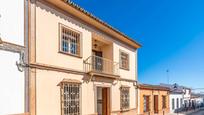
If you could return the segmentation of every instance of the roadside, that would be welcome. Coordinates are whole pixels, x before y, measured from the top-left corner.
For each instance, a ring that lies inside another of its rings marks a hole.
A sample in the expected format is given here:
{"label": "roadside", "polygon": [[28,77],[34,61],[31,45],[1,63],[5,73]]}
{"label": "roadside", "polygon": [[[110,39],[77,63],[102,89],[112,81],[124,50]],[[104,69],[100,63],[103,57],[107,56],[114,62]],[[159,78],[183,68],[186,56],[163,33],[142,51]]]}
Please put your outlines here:
{"label": "roadside", "polygon": [[204,113],[204,107],[200,108],[194,110],[191,110],[186,112],[178,113],[171,113],[167,115],[197,115],[195,114],[200,115],[204,115],[204,114],[196,114],[199,113]]}

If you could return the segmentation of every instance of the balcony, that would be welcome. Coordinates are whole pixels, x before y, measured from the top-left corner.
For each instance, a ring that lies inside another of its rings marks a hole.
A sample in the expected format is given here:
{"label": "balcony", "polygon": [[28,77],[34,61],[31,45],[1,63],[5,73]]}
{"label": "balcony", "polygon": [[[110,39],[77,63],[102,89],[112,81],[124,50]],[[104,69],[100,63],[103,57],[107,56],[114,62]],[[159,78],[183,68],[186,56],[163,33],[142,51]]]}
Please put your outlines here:
{"label": "balcony", "polygon": [[99,56],[93,55],[89,57],[85,60],[84,61],[84,66],[85,72],[89,73],[88,74],[100,76],[110,77],[115,78],[115,77],[119,77],[119,63],[115,62],[112,61],[112,60],[101,57]]}

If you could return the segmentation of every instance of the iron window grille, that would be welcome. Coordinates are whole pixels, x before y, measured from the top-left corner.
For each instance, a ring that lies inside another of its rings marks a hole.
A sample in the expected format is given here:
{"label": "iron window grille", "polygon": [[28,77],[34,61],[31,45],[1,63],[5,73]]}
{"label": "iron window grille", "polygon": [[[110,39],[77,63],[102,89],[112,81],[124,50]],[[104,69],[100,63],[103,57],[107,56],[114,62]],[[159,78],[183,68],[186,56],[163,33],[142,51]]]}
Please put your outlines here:
{"label": "iron window grille", "polygon": [[60,43],[60,51],[64,53],[74,55],[76,56],[80,56],[80,38],[81,36],[79,32],[73,31],[73,30],[63,26],[61,26],[61,30]]}
{"label": "iron window grille", "polygon": [[129,68],[129,54],[122,51],[120,51],[120,68],[128,70]]}
{"label": "iron window grille", "polygon": [[61,88],[61,101],[62,115],[81,115],[80,110],[80,93],[81,87],[80,89],[80,84],[74,83],[62,83]]}
{"label": "iron window grille", "polygon": [[150,104],[150,96],[145,96],[143,97],[144,99],[143,105],[144,107],[144,112],[146,112],[150,111],[150,106],[149,108]]}
{"label": "iron window grille", "polygon": [[121,104],[121,109],[122,111],[125,110],[129,109],[130,101],[129,91],[129,87],[121,87],[120,91],[121,93],[120,92]]}
{"label": "iron window grille", "polygon": [[162,108],[165,109],[166,107],[166,96],[162,96]]}

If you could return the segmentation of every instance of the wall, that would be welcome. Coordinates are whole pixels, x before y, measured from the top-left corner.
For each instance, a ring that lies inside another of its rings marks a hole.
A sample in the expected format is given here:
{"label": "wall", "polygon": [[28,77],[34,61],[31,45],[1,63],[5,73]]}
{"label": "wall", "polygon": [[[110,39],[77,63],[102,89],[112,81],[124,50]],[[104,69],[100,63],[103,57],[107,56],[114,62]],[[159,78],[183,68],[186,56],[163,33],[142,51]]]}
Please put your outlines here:
{"label": "wall", "polygon": [[0,78],[0,89],[1,93],[0,98],[0,115],[9,114],[24,113],[24,72],[19,72],[16,65],[16,61],[20,60],[19,59],[19,55],[20,54],[3,51],[0,50],[0,63],[1,67],[0,72],[1,73]]}
{"label": "wall", "polygon": [[[60,67],[69,68],[76,70],[83,71],[83,61],[92,55],[92,34],[93,32],[103,36],[103,38],[109,41],[113,42],[113,44],[103,48],[106,49],[113,49],[112,51],[108,50],[105,54],[108,58],[113,59],[113,61],[119,62],[119,49],[129,53],[130,61],[130,70],[120,70],[121,78],[124,78],[134,80],[136,79],[136,63],[137,51],[134,49],[110,37],[103,33],[101,33],[96,30],[77,20],[68,14],[64,14],[58,9],[54,8],[45,3],[37,2],[36,13],[36,62],[38,63],[47,64]],[[95,87],[98,85],[106,86],[110,87],[111,91],[111,99],[112,97],[111,106],[111,111],[120,111],[120,90],[121,85],[126,85],[130,86],[130,109],[136,109],[136,94],[135,87],[132,82],[116,81],[116,85],[106,81],[104,78],[100,83],[92,82],[84,83],[84,76],[82,75],[42,70],[36,70],[36,88],[37,106],[36,104],[37,115],[56,115],[60,114],[60,90],[57,85],[62,79],[67,78],[80,80],[82,83],[82,114],[93,114],[96,112],[95,97]],[[59,52],[59,23],[81,32],[82,36],[82,56],[81,58],[63,54]],[[111,56],[113,53],[113,57]],[[56,109],[49,109],[54,108]]]}
{"label": "wall", "polygon": [[[180,99],[184,100],[183,99],[183,95],[181,94],[170,94],[170,99],[169,97],[170,105],[170,112],[173,113],[174,113],[175,110],[181,108],[182,106],[181,102],[180,104]],[[172,105],[173,107],[172,103],[172,99],[174,99],[174,109],[172,109]],[[179,106],[177,109],[177,97],[179,100]],[[183,102],[182,101],[182,103],[183,103]]]}
{"label": "wall", "polygon": [[[139,103],[139,114],[148,114],[148,112],[146,113],[142,112],[144,111],[144,105],[143,107],[144,101],[144,100],[143,96],[145,95],[149,95],[150,97],[150,114],[153,115],[154,115],[154,102],[153,104],[154,100],[154,95],[158,95],[159,104],[158,102],[159,108],[158,106],[159,113],[157,114],[163,114],[164,111],[166,113],[164,114],[169,113],[169,96],[167,91],[157,90],[140,89],[139,89],[140,94],[139,95],[139,100],[140,98]],[[168,96],[166,97],[167,99],[166,101],[167,107],[166,109],[162,109],[162,97],[163,95]]]}
{"label": "wall", "polygon": [[[37,2],[36,15],[36,62],[46,64],[69,68],[81,71],[83,70],[83,61],[91,55],[91,34],[87,29],[80,27],[82,26],[78,23],[73,23],[70,18],[48,7],[41,3]],[[81,32],[82,34],[82,58],[79,58],[72,56],[60,53],[59,52],[59,23],[61,23],[71,28]]]}
{"label": "wall", "polygon": [[137,67],[137,62],[136,64],[137,60],[136,62],[137,58],[137,53],[135,49],[132,49],[123,44],[119,43],[121,42],[116,42],[116,40],[113,45],[113,49],[114,61],[119,62],[120,50],[125,52],[129,54],[129,70],[121,69],[120,70],[120,74],[121,78],[129,79],[134,80],[138,80],[135,78],[137,78],[136,74],[137,70],[136,71]]}
{"label": "wall", "polygon": [[[108,47],[103,47],[108,50],[104,55],[111,59],[112,58],[114,62],[119,62],[119,50],[123,50],[129,54],[129,67],[130,67],[129,71],[121,69],[120,70],[121,79],[122,78],[134,80],[138,77],[136,76],[137,68],[137,53],[136,49],[132,48],[127,45],[122,43],[115,39],[110,37],[103,33],[101,33],[95,29],[86,25],[82,22],[78,21],[74,18],[68,14],[64,15],[65,14],[60,13],[59,9],[53,8],[45,3],[43,3],[37,2],[36,15],[36,62],[41,63],[47,64],[51,64],[57,66],[69,68],[77,70],[83,71],[83,60],[87,59],[92,53],[92,33],[98,34],[99,36],[103,36],[102,38],[107,40],[108,41],[113,42],[113,46],[111,45]],[[61,23],[71,28],[81,32],[82,34],[82,45],[83,49],[82,54],[82,58],[78,58],[71,56],[59,53],[59,23]],[[111,56],[107,56],[107,54],[112,55],[113,53],[113,57]],[[108,51],[112,49],[114,50],[112,51]]]}
{"label": "wall", "polygon": [[12,2],[8,0],[1,0],[0,3],[0,36],[3,40],[4,41],[10,42],[21,45],[23,46],[24,44],[24,0],[12,0]]}

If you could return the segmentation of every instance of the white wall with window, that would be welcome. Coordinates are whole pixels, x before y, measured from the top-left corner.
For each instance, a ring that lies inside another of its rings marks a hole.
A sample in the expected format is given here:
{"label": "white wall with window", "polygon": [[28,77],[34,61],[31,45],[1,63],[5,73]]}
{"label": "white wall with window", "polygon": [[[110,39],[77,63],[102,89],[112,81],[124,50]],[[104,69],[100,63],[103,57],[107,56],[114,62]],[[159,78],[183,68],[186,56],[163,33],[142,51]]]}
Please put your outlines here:
{"label": "white wall with window", "polygon": [[170,112],[173,113],[177,110],[183,106],[183,101],[180,100],[183,100],[183,95],[181,94],[170,94],[169,98],[170,104],[169,103],[170,107]]}
{"label": "white wall with window", "polygon": [[0,115],[11,114],[24,113],[24,72],[22,72],[18,71],[16,64],[16,60],[17,62],[19,59],[19,54],[15,53],[8,52],[0,50],[0,66],[1,64],[0,71],[0,93],[1,91],[0,100]]}

